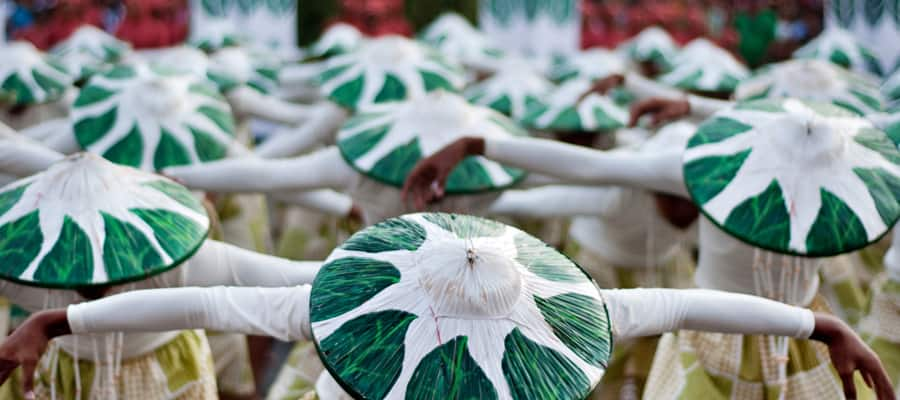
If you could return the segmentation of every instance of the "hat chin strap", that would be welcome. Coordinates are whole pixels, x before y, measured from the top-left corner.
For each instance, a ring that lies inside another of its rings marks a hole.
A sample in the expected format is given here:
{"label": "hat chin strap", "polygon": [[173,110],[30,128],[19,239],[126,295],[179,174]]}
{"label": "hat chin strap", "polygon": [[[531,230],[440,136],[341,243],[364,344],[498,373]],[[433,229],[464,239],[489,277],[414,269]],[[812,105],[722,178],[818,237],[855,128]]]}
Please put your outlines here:
{"label": "hat chin strap", "polygon": [[507,318],[520,297],[522,290],[521,268],[512,257],[516,254],[515,249],[506,248],[507,244],[495,238],[482,237],[474,239],[448,239],[432,251],[427,252],[419,261],[421,272],[418,282],[429,296],[436,318],[491,319]]}

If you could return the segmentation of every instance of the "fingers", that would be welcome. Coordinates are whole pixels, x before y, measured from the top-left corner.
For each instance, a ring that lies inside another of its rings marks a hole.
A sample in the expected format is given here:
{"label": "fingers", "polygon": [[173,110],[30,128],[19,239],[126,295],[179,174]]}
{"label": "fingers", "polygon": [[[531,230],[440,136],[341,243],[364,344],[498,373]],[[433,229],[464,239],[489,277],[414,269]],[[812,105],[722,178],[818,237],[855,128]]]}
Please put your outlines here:
{"label": "fingers", "polygon": [[841,380],[846,400],[856,400],[856,390],[852,371],[848,373],[846,372],[838,372]]}
{"label": "fingers", "polygon": [[4,360],[0,360],[0,385],[2,385],[9,377],[13,372],[18,365],[18,363],[14,361]]}
{"label": "fingers", "polygon": [[22,378],[23,392],[25,393],[25,397],[28,398],[30,393],[30,398],[34,398],[33,390],[34,386],[34,375],[37,364],[36,361],[29,360],[22,363]]}
{"label": "fingers", "polygon": [[890,400],[895,398],[894,393],[894,389],[883,366],[874,355],[864,363],[861,373],[869,386],[875,391],[879,400]]}
{"label": "fingers", "polygon": [[637,125],[638,122],[641,117],[647,114],[656,112],[661,106],[659,99],[651,98],[637,103],[631,107],[630,114],[629,126],[633,127]]}

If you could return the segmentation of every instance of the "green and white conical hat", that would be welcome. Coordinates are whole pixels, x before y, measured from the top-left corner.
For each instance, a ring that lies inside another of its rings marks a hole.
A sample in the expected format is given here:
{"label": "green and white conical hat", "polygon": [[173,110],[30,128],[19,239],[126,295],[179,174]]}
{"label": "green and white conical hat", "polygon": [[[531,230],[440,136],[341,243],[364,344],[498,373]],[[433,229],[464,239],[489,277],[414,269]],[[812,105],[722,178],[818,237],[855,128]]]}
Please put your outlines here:
{"label": "green and white conical hat", "polygon": [[794,52],[793,57],[798,58],[813,58],[826,60],[857,72],[870,73],[880,76],[882,72],[879,62],[870,49],[861,43],[849,32],[839,27],[829,26],[814,39]]}
{"label": "green and white conical hat", "polygon": [[791,97],[809,100],[827,102],[843,107],[862,115],[880,111],[883,107],[884,101],[876,83],[866,75],[859,75],[823,60],[803,59],[801,60],[792,60],[770,65],[759,71],[752,77],[741,82],[735,91],[734,96],[736,100],[751,100],[765,98]]}
{"label": "green and white conical hat", "polygon": [[519,120],[525,117],[528,110],[536,106],[555,89],[553,84],[536,71],[521,64],[501,68],[491,77],[468,88],[465,92],[466,97],[471,103],[489,107],[514,119]]}
{"label": "green and white conical hat", "polygon": [[900,146],[900,108],[888,112],[873,114],[867,116],[868,119],[879,129],[885,132],[895,145]]}
{"label": "green and white conical hat", "polygon": [[214,68],[208,54],[194,47],[186,46],[175,46],[162,51],[151,60],[151,64],[158,69],[171,70],[180,73],[191,74],[199,79],[211,81],[218,89],[221,93],[226,93],[235,88],[241,86],[241,81],[237,76],[233,76],[227,68]]}
{"label": "green and white conical hat", "polygon": [[265,94],[273,93],[279,88],[278,76],[280,64],[274,57],[261,51],[257,51],[244,47],[230,47],[219,50],[211,55],[209,72],[214,76],[222,76],[234,78],[241,85],[245,85]]}
{"label": "green and white conical hat", "polygon": [[228,20],[222,20],[220,21],[207,21],[198,29],[192,30],[191,35],[190,44],[206,52],[213,52],[225,48],[245,44],[247,41],[245,36],[240,34],[232,21]]}
{"label": "green and white conical hat", "polygon": [[881,88],[881,90],[884,95],[885,96],[892,101],[900,101],[900,68],[883,81]]}
{"label": "green and white conical hat", "polygon": [[0,45],[0,60],[5,60],[0,66],[0,103],[11,105],[30,105],[47,103],[60,99],[72,83],[72,78],[66,73],[64,68],[48,58],[30,43],[22,41],[18,41]]}
{"label": "green and white conical hat", "polygon": [[552,66],[549,74],[551,79],[555,81],[562,81],[575,79],[586,80],[597,80],[602,79],[614,74],[624,74],[628,68],[626,62],[616,53],[608,50],[596,48],[580,52],[557,59]]}
{"label": "green and white conical hat", "polygon": [[189,258],[206,238],[209,221],[204,209],[186,188],[160,176],[113,164],[91,153],[79,153],[58,162],[42,173],[14,182],[0,189],[0,278],[36,286],[52,288],[80,288],[111,285],[138,280],[169,270]]}
{"label": "green and white conical hat", "polygon": [[108,66],[119,62],[131,52],[131,46],[126,42],[122,41],[100,29],[90,25],[84,25],[76,30],[73,34],[52,49],[50,54],[77,80],[86,79]]}
{"label": "green and white conical hat", "polygon": [[689,192],[706,216],[728,233],[754,246],[781,253],[821,257],[841,254],[862,248],[883,236],[900,216],[900,153],[893,142],[870,122],[845,109],[831,104],[788,99],[767,99],[742,103],[716,114],[701,125],[688,143],[684,156],[684,179]]}
{"label": "green and white conical hat", "polygon": [[488,37],[472,25],[463,17],[455,13],[444,13],[427,27],[419,37],[422,41],[437,49],[449,59],[468,67],[483,70],[495,70],[497,65],[503,58],[503,52],[501,48],[493,43]]}
{"label": "green and white conical hat", "polygon": [[574,262],[539,240],[511,226],[478,217],[424,212],[390,219],[356,233],[331,254],[314,280],[310,297],[311,329],[320,357],[329,372],[353,398],[373,400],[451,398],[480,399],[539,399],[572,400],[585,398],[604,373],[613,345],[609,314],[596,285]]}
{"label": "green and white conical hat", "polygon": [[672,70],[660,76],[658,80],[671,86],[690,91],[715,92],[721,93],[732,92],[741,80],[749,77],[751,71],[727,51],[705,39],[701,38],[692,41],[684,47],[675,59]]}
{"label": "green and white conical hat", "polygon": [[[467,136],[498,137],[526,135],[524,131],[506,117],[488,108],[471,105],[458,95],[441,91],[437,91],[414,100],[390,103],[373,106],[349,119],[338,133],[337,143],[343,156],[351,166],[369,177],[392,186],[401,187],[408,174],[419,160],[431,155],[457,139]],[[446,193],[475,193],[505,188],[516,183],[525,176],[523,171],[506,167],[480,156],[468,158],[453,170],[446,183]]]}
{"label": "green and white conical hat", "polygon": [[662,70],[667,70],[671,68],[678,53],[678,47],[673,39],[665,30],[655,26],[651,26],[643,30],[633,38],[621,44],[617,50],[627,55],[632,61],[639,62],[651,62],[655,64]]}
{"label": "green and white conical hat", "polygon": [[435,50],[412,40],[397,36],[386,36],[368,41],[358,51],[333,57],[326,61],[326,69],[320,74],[321,91],[324,95],[339,105],[349,109],[354,110],[374,104],[415,98],[437,89],[453,91],[460,91],[465,81],[462,69],[448,61]]}
{"label": "green and white conical hat", "polygon": [[544,101],[533,105],[522,120],[523,124],[529,127],[542,130],[562,132],[601,132],[615,129],[626,126],[629,117],[628,110],[608,96],[592,93],[579,100],[581,96],[589,91],[593,85],[587,80],[575,80],[563,83]]}
{"label": "green and white conical hat", "polygon": [[108,72],[94,76],[82,90],[75,102],[70,116],[77,141],[82,148],[103,156],[113,162],[152,171],[171,166],[192,164],[224,158],[233,142],[234,122],[229,105],[210,83],[197,78],[190,74],[168,72],[142,64],[117,66]]}
{"label": "green and white conical hat", "polygon": [[365,39],[364,35],[356,28],[350,24],[342,23],[336,23],[325,30],[321,36],[309,47],[307,56],[311,58],[328,58],[334,56],[348,53],[354,51],[360,47]]}

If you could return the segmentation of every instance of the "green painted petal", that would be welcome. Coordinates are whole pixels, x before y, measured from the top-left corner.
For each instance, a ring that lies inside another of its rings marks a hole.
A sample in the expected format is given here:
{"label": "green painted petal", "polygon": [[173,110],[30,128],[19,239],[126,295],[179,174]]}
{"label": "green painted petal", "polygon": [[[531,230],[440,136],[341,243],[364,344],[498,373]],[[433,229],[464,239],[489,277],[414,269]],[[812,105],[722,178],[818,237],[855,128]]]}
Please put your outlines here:
{"label": "green painted petal", "polygon": [[517,327],[505,339],[505,350],[502,362],[502,368],[513,399],[518,400],[547,399],[576,399],[585,398],[591,390],[590,382],[583,372],[572,362],[556,351],[533,342],[523,335]]}
{"label": "green painted petal", "polygon": [[692,196],[697,204],[703,205],[718,194],[731,183],[752,150],[749,149],[734,155],[724,156],[710,156],[688,162],[684,168],[685,181]]}
{"label": "green painted petal", "polygon": [[551,281],[572,283],[588,281],[589,280],[583,271],[579,268],[568,258],[543,242],[529,235],[522,233],[515,236],[515,244],[518,251],[516,260],[528,270],[538,276]]}
{"label": "green painted petal", "polygon": [[225,109],[208,106],[202,106],[197,109],[197,112],[204,115],[208,118],[227,134],[232,135],[235,130],[234,120],[231,114]]}
{"label": "green painted petal", "polygon": [[140,168],[141,158],[143,152],[143,142],[138,125],[134,125],[127,135],[103,153],[103,157],[117,164]]}
{"label": "green painted petal", "polygon": [[3,91],[11,98],[13,104],[30,104],[35,102],[36,98],[31,88],[17,75],[11,75],[3,82],[2,87]]}
{"label": "green painted petal", "polygon": [[154,169],[160,171],[167,167],[183,165],[187,165],[191,163],[190,153],[173,135],[164,128],[162,128],[160,138],[154,156]]}
{"label": "green painted petal", "polygon": [[508,95],[503,95],[492,102],[487,106],[499,112],[507,115],[511,114],[512,110],[512,103]]}
{"label": "green painted petal", "polygon": [[400,281],[400,273],[391,263],[367,258],[347,257],[337,259],[324,265],[318,273],[312,288],[310,306],[310,318],[312,322],[319,322],[336,317],[358,307],[388,287]]}
{"label": "green painted petal", "polygon": [[381,89],[375,98],[374,102],[378,103],[401,100],[405,99],[407,95],[407,90],[405,86],[401,81],[401,80],[392,74],[387,74]]}
{"label": "green painted petal", "polygon": [[568,107],[558,114],[558,115],[546,128],[557,130],[582,130],[581,118],[580,117],[577,110],[573,107]]}
{"label": "green painted petal", "polygon": [[428,71],[420,70],[420,75],[421,75],[426,92],[430,92],[439,89],[443,89],[448,91],[455,92],[456,88],[444,77],[438,74]]}
{"label": "green painted petal", "polygon": [[702,76],[702,71],[699,70],[683,78],[679,81],[675,83],[675,86],[685,89],[692,90],[697,87],[697,83]]}
{"label": "green painted petal", "polygon": [[414,251],[420,247],[426,238],[426,230],[415,222],[399,218],[395,218],[378,223],[371,227],[352,236],[341,245],[342,250],[359,251],[373,253],[402,250]]}
{"label": "green painted petal", "polygon": [[207,233],[205,229],[192,220],[174,212],[160,209],[132,209],[131,212],[140,218],[151,227],[157,241],[168,255],[176,260],[194,252],[197,247],[205,240]]}
{"label": "green painted petal", "polygon": [[769,186],[760,194],[749,198],[741,203],[731,211],[724,224],[725,229],[735,235],[758,244],[768,249],[783,251],[787,250],[790,237],[790,217],[781,188],[777,181],[773,180]]}
{"label": "green painted petal", "polygon": [[37,256],[40,250],[43,239],[39,225],[39,212],[36,210],[18,219],[0,226],[0,276],[11,278],[19,277]]}
{"label": "green painted petal", "polygon": [[381,141],[388,132],[391,126],[382,126],[364,131],[344,139],[339,142],[339,147],[343,156],[348,160],[353,161],[361,157],[374,147],[377,143]]}
{"label": "green painted petal", "polygon": [[818,214],[806,238],[807,254],[816,255],[820,254],[829,255],[833,253],[834,249],[858,249],[864,247],[868,242],[866,231],[858,217],[841,199],[824,189],[821,189],[821,206]]}
{"label": "green painted petal", "polygon": [[155,189],[163,193],[174,200],[188,208],[202,214],[206,213],[205,209],[199,200],[190,193],[185,187],[170,181],[164,180],[159,180],[146,183],[144,185]]}
{"label": "green painted petal", "polygon": [[48,93],[51,98],[59,96],[63,92],[65,91],[66,87],[65,85],[43,74],[36,70],[32,71],[32,75],[34,79],[43,90]]}
{"label": "green painted petal", "polygon": [[199,159],[204,162],[219,160],[226,157],[227,153],[227,149],[224,144],[214,139],[213,136],[201,130],[190,127],[188,128],[191,133],[194,140],[195,150]]}
{"label": "green painted petal", "polygon": [[108,133],[116,123],[118,108],[114,107],[108,111],[98,116],[80,119],[74,125],[74,133],[77,140],[82,149],[86,149]]}
{"label": "green painted petal", "polygon": [[753,127],[742,123],[730,118],[722,117],[714,117],[700,125],[696,133],[689,141],[687,147],[689,148],[712,143],[720,142],[733,136],[750,131]]}
{"label": "green painted petal", "polygon": [[330,93],[329,97],[338,104],[350,109],[354,109],[362,94],[365,82],[365,75],[361,75],[356,78],[339,86]]}
{"label": "green painted petal", "polygon": [[490,400],[498,398],[496,390],[491,382],[477,363],[469,354],[467,344],[468,338],[464,336],[458,336],[436,348],[426,355],[417,366],[407,386],[406,399],[410,400],[443,399],[466,400]]}
{"label": "green painted petal", "polygon": [[876,129],[869,128],[865,128],[860,130],[854,139],[856,142],[882,155],[886,159],[895,164],[900,164],[900,151],[898,151],[897,147],[883,132]]}
{"label": "green painted petal", "polygon": [[419,138],[417,137],[405,145],[399,146],[377,162],[372,168],[370,173],[383,180],[401,188],[410,172],[416,164],[422,157],[421,150],[419,144]]}
{"label": "green painted petal", "polygon": [[402,370],[405,351],[404,341],[408,327],[418,317],[402,311],[389,310],[359,316],[345,323],[333,333],[319,342],[319,350],[330,372],[351,388],[364,399],[377,400],[383,399],[397,380]]}
{"label": "green painted petal", "polygon": [[[767,88],[766,90],[759,94],[746,99],[748,101],[743,101],[734,106],[734,110],[742,110],[755,111],[779,113],[786,112],[780,100],[769,99],[767,98],[770,88]],[[752,100],[752,98],[757,98],[760,100]],[[739,122],[733,121],[739,124]]]}
{"label": "green painted petal", "polygon": [[104,89],[98,86],[88,85],[79,92],[79,94],[74,103],[74,107],[81,107],[86,106],[103,101],[115,94],[115,92]]}
{"label": "green painted petal", "polygon": [[320,74],[318,78],[319,82],[323,84],[335,78],[348,69],[352,65],[343,65],[335,67],[326,70]]}
{"label": "green painted petal", "polygon": [[423,218],[429,222],[434,224],[449,232],[453,233],[458,237],[464,239],[469,239],[479,237],[497,237],[503,235],[506,231],[506,225],[499,222],[482,218],[466,215],[458,214],[431,213],[423,215]]}
{"label": "green painted petal", "polygon": [[0,193],[0,216],[4,215],[7,212],[17,203],[26,189],[27,189],[28,185],[22,185],[20,187]]}
{"label": "green painted petal", "polygon": [[544,299],[534,295],[534,299],[546,322],[551,326],[556,337],[586,362],[597,367],[606,368],[611,355],[612,345],[612,335],[610,322],[604,304],[591,297],[574,293],[568,293]]}
{"label": "green painted petal", "polygon": [[92,282],[94,265],[91,243],[87,235],[77,223],[66,215],[58,239],[50,251],[43,257],[34,274],[35,280],[43,282],[64,283],[68,285]]}
{"label": "green painted petal", "polygon": [[494,187],[493,182],[485,169],[479,162],[477,158],[469,156],[465,159],[452,170],[446,181],[446,190],[450,192],[460,193],[461,192],[475,192],[490,189]]}
{"label": "green painted petal", "polygon": [[900,178],[880,168],[869,169],[859,168],[854,168],[854,173],[866,184],[867,188],[875,203],[877,209],[884,223],[889,226],[893,225],[900,214],[900,206],[897,199],[900,199]]}
{"label": "green painted petal", "polygon": [[125,222],[119,220],[101,211],[105,229],[105,239],[103,249],[103,260],[109,280],[126,279],[137,276],[145,276],[158,267],[164,265],[160,256],[153,248],[150,241],[146,238],[142,232],[135,227]]}
{"label": "green painted petal", "polygon": [[128,79],[136,77],[137,73],[134,67],[130,66],[121,65],[115,67],[109,71],[103,74],[103,76],[112,79]]}

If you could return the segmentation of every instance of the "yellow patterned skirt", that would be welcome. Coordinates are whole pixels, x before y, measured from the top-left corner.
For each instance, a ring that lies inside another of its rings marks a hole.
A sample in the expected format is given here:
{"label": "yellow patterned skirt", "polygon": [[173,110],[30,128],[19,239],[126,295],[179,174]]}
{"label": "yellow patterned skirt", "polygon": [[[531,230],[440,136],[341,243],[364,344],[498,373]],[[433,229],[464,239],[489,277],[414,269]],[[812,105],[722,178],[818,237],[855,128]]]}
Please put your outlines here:
{"label": "yellow patterned skirt", "polygon": [[267,400],[288,400],[307,399],[303,396],[315,396],[315,383],[324,368],[319,358],[314,345],[311,341],[297,343],[292,350],[285,363],[280,370],[267,396]]}
{"label": "yellow patterned skirt", "polygon": [[[165,400],[177,399],[190,400],[214,400],[218,398],[213,370],[212,359],[206,337],[202,331],[185,331],[170,342],[147,354],[121,361],[120,367],[83,360],[77,361],[63,350],[51,348],[42,359],[36,372],[35,387],[36,399],[85,400],[106,400],[116,398],[120,399]],[[115,385],[98,385],[105,377],[114,377]]]}
{"label": "yellow patterned skirt", "polygon": [[878,355],[882,362],[896,390],[895,396],[900,399],[900,283],[883,277],[875,282],[871,311],[863,320],[861,324],[862,336]]}

